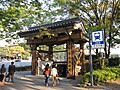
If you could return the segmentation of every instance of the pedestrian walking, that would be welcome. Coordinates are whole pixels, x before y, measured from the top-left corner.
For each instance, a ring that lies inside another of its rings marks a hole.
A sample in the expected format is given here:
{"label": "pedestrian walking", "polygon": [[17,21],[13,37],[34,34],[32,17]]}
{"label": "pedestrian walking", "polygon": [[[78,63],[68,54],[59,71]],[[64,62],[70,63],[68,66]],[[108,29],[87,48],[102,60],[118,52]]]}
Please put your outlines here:
{"label": "pedestrian walking", "polygon": [[1,74],[5,75],[6,73],[6,69],[4,64],[2,64],[0,71]]}
{"label": "pedestrian walking", "polygon": [[58,74],[57,69],[55,65],[53,65],[51,70],[52,82],[52,86],[56,86],[57,78]]}
{"label": "pedestrian walking", "polygon": [[15,67],[14,62],[11,62],[11,66],[10,64],[8,69],[9,77],[8,82],[10,82],[10,79],[12,83],[14,83],[14,79]]}
{"label": "pedestrian walking", "polygon": [[4,80],[4,75],[2,74],[0,74],[0,87],[5,85],[3,78]]}
{"label": "pedestrian walking", "polygon": [[5,79],[6,73],[6,69],[4,64],[3,63],[0,69],[0,74],[3,75],[3,82]]}
{"label": "pedestrian walking", "polygon": [[50,73],[50,71],[51,73],[50,68],[48,63],[45,67],[45,69],[43,73],[44,73],[45,77],[45,86],[48,86],[49,85],[49,81]]}

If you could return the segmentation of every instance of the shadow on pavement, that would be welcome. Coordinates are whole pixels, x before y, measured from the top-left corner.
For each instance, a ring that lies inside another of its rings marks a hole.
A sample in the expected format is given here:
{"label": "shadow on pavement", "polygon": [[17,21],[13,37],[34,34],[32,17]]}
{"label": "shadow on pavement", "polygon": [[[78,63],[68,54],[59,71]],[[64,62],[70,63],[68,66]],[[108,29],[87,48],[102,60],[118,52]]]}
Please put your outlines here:
{"label": "shadow on pavement", "polygon": [[105,85],[100,86],[96,86],[92,87],[88,86],[84,87],[80,86],[80,77],[76,77],[76,79],[75,80],[71,79],[61,78],[60,76],[60,84],[56,85],[58,86],[53,87],[52,84],[51,80],[49,81],[49,85],[48,87],[44,86],[44,77],[43,75],[39,75],[37,76],[31,75],[31,72],[29,71],[24,71],[22,72],[16,72],[15,75],[15,83],[8,83],[6,82],[4,87],[0,87],[0,90],[119,90],[120,86],[120,84],[110,83],[105,83]]}

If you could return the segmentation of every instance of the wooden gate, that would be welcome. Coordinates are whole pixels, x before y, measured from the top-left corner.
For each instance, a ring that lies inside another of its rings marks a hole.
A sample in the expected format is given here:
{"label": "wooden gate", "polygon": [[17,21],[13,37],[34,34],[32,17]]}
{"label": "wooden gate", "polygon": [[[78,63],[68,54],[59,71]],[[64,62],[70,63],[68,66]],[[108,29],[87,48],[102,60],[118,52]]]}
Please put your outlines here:
{"label": "wooden gate", "polygon": [[[42,25],[40,26],[30,27],[28,31],[21,31],[17,34],[21,37],[23,37],[27,40],[27,44],[30,45],[31,49],[32,59],[32,69],[31,71],[33,75],[37,75],[38,69],[38,58],[39,58],[44,61],[46,61],[47,58],[50,61],[54,60],[53,59],[53,46],[56,45],[66,44],[67,45],[66,49],[67,53],[67,77],[74,77],[79,74],[77,74],[77,69],[76,71],[77,66],[81,66],[80,72],[79,73],[83,74],[85,72],[84,57],[84,43],[88,41],[87,40],[83,33],[86,34],[86,32],[83,25],[81,20],[80,17],[75,18],[70,19],[66,20],[60,21],[54,23]],[[49,47],[48,51],[41,50],[37,50],[38,45],[45,45]],[[74,44],[80,44],[80,48],[78,50],[76,49]],[[45,53],[45,56],[42,56],[41,53]]]}

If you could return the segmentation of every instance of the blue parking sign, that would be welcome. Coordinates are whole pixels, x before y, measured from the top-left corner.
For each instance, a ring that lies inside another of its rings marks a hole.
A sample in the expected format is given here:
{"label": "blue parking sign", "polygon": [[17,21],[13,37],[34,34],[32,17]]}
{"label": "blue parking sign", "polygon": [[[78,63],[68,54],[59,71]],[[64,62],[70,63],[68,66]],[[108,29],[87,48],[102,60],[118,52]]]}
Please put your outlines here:
{"label": "blue parking sign", "polygon": [[100,48],[104,48],[104,31],[102,30],[98,30],[100,31],[94,31],[91,33],[92,35],[91,34],[92,38],[92,48],[97,48],[95,49]]}

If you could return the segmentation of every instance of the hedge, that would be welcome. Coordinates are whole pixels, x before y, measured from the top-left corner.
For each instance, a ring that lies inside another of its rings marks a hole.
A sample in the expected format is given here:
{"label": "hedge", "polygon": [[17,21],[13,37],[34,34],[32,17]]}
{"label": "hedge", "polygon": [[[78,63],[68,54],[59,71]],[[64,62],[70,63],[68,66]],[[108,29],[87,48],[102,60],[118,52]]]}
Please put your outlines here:
{"label": "hedge", "polygon": [[118,66],[120,63],[120,58],[119,57],[117,58],[109,58],[108,61],[109,61],[108,65],[111,66]]}
{"label": "hedge", "polygon": [[[120,66],[116,67],[112,67],[106,68],[102,70],[97,70],[93,71],[93,78],[94,84],[98,84],[102,82],[106,82],[108,80],[115,80],[119,78],[120,78]],[[82,81],[79,83],[81,83],[85,84],[90,83],[90,73],[89,72],[87,73],[82,77]]]}

